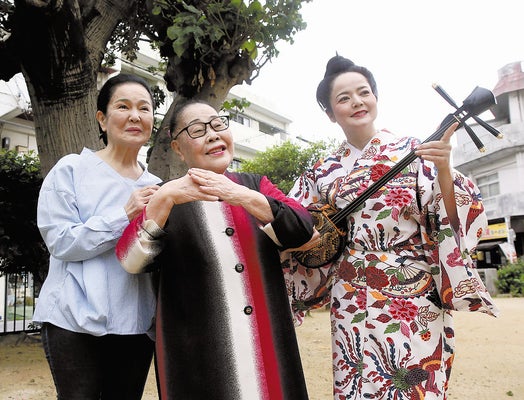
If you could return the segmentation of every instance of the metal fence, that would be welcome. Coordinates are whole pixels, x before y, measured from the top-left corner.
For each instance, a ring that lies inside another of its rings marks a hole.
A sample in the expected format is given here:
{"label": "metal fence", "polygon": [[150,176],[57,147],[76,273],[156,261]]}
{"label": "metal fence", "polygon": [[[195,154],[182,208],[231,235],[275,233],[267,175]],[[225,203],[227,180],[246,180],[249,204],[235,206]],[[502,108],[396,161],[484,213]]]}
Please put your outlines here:
{"label": "metal fence", "polygon": [[35,305],[35,289],[32,274],[7,274],[0,276],[0,335],[9,333],[26,332],[32,332],[40,329],[34,325],[32,321]]}

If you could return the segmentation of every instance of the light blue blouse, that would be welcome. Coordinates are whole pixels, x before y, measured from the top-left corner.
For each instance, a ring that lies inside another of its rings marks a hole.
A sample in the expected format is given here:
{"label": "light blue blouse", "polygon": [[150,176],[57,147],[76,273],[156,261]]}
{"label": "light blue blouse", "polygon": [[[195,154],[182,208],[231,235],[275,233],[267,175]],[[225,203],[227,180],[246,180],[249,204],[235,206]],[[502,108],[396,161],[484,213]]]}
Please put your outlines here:
{"label": "light blue blouse", "polygon": [[145,170],[138,180],[124,178],[89,149],[83,149],[80,155],[71,154],[61,158],[45,178],[39,195],[37,220],[38,226],[51,255],[48,275],[39,294],[33,318],[33,322],[49,322],[64,329],[98,336],[108,334],[145,334],[152,325],[156,303],[150,274],[129,274],[120,265],[115,254],[116,242],[129,222],[124,207],[134,189],[160,182],[159,178]]}

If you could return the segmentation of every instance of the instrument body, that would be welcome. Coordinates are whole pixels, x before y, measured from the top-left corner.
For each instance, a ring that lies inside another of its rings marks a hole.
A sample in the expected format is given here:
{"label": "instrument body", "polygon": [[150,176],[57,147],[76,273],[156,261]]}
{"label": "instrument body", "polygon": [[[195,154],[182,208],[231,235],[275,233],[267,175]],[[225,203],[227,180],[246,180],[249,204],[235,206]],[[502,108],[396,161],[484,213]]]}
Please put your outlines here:
{"label": "instrument body", "polygon": [[[293,252],[293,255],[299,263],[309,268],[318,268],[338,259],[347,243],[347,217],[361,206],[375,193],[417,158],[414,149],[408,154],[344,208],[340,210],[336,210],[329,205],[310,209],[317,230],[320,234],[320,240],[318,244],[309,250]],[[459,122],[459,126],[463,126],[467,119],[487,110],[496,103],[493,93],[487,89],[476,87],[473,91],[464,101],[462,107],[458,108],[455,113],[447,115],[438,130],[425,140],[424,143],[441,139],[447,129],[451,127],[455,122]],[[490,131],[494,136],[501,137]],[[496,130],[490,127],[495,133]]]}
{"label": "instrument body", "polygon": [[338,226],[333,222],[335,214],[339,211],[327,204],[319,208],[310,208],[309,211],[311,213],[315,227],[320,234],[320,242],[314,247],[306,251],[297,251],[293,253],[295,258],[302,264],[310,268],[318,268],[328,263],[332,260],[336,260],[341,254],[346,244],[347,238],[347,226]]}

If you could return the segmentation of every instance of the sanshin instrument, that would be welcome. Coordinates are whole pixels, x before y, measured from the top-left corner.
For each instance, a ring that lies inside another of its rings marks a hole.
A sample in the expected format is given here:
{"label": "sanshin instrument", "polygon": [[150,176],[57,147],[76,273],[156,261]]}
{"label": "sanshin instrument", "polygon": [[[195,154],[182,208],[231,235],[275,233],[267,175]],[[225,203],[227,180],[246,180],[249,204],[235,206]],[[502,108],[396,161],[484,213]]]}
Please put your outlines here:
{"label": "sanshin instrument", "polygon": [[[313,208],[309,209],[314,221],[315,227],[320,234],[320,241],[316,246],[306,251],[293,251],[293,256],[303,265],[310,268],[318,268],[338,259],[346,245],[347,239],[347,217],[363,205],[365,201],[392,179],[417,158],[414,149],[394,166],[375,182],[366,189],[354,200],[342,209],[338,210],[327,204],[319,208]],[[443,121],[440,127],[422,143],[440,140],[447,129],[455,123],[459,121],[459,126],[463,126],[470,137],[480,151],[484,151],[484,146],[474,132],[464,121],[472,117],[477,123],[498,138],[502,138],[501,133],[476,116],[497,103],[491,91],[477,86],[464,101],[462,106],[458,107],[445,91],[438,85],[433,85],[434,89],[450,104],[457,110],[453,113],[448,115]]]}

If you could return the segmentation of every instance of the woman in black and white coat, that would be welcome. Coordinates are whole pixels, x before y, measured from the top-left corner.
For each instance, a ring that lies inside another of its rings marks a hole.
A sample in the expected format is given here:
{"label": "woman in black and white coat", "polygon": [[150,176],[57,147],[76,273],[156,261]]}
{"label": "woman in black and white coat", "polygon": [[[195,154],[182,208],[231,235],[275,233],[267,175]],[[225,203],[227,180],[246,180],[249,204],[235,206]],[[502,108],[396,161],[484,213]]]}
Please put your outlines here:
{"label": "woman in black and white coat", "polygon": [[185,176],[164,183],[150,200],[143,213],[129,225],[117,246],[117,255],[126,271],[136,273],[155,266],[159,272],[159,286],[156,331],[156,355],[159,388],[162,399],[268,400],[308,398],[286,290],[279,260],[279,250],[298,247],[312,239],[313,225],[309,212],[287,197],[265,177],[254,174],[234,173],[226,170],[233,158],[233,140],[227,117],[218,115],[217,111],[206,102],[192,101],[179,106],[171,122],[172,148],[190,168]]}

